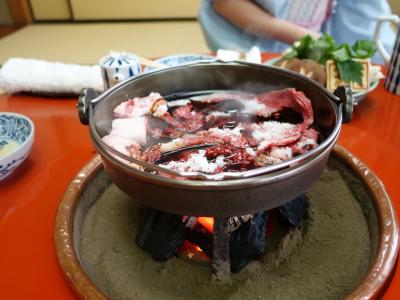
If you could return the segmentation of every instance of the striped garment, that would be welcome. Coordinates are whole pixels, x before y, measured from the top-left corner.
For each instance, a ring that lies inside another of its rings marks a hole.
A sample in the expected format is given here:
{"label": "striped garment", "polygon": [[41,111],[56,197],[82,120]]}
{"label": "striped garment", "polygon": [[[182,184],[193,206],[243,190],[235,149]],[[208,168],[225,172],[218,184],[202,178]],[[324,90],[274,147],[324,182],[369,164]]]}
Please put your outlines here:
{"label": "striped garment", "polygon": [[399,28],[396,39],[395,46],[393,50],[387,76],[384,85],[387,90],[397,95],[400,95],[400,28]]}
{"label": "striped garment", "polygon": [[[387,0],[252,0],[261,8],[277,18],[288,21],[316,32],[331,34],[338,44],[347,43],[352,44],[357,40],[372,40],[374,30],[378,17],[392,14]],[[199,16],[199,20],[207,43],[211,50],[228,49],[246,52],[254,46],[258,46],[263,51],[280,53],[290,46],[271,37],[263,37],[251,34],[236,26],[216,12],[212,7],[212,3],[220,0],[202,0]],[[389,53],[393,47],[394,35],[389,23],[382,24],[381,38],[382,44]],[[377,54],[371,59],[375,63],[382,63],[381,57]]]}
{"label": "striped garment", "polygon": [[332,0],[292,0],[288,12],[287,20],[300,26],[307,28],[316,32],[320,32],[322,24],[326,21],[331,14],[334,5]]}
{"label": "striped garment", "polygon": [[255,2],[272,15],[276,17],[285,19],[293,23],[316,32],[320,32],[322,24],[324,23],[331,14],[336,2],[333,0],[283,0],[279,1],[273,0],[255,0]]}

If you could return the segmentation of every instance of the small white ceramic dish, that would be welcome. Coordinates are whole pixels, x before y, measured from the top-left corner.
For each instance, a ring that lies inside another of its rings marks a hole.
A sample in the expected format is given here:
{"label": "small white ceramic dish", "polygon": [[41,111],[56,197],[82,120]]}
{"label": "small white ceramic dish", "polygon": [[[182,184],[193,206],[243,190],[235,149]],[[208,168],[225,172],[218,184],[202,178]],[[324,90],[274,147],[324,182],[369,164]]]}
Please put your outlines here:
{"label": "small white ceramic dish", "polygon": [[[379,82],[379,80],[376,80],[372,82],[371,81],[369,89],[366,91],[353,93],[353,95],[354,105],[356,105],[364,99],[368,93],[372,91],[378,86]],[[271,66],[274,66],[275,62],[277,62],[280,58],[281,57],[277,57],[263,62],[263,64]]]}
{"label": "small white ceramic dish", "polygon": [[34,138],[34,123],[27,117],[20,114],[9,112],[0,112],[0,180],[4,179],[12,173],[26,158],[30,153]]}
{"label": "small white ceramic dish", "polygon": [[[199,61],[207,61],[214,60],[217,58],[215,57],[210,55],[200,54],[175,54],[177,55],[172,55],[163,57],[156,60],[155,61],[155,62],[166,65],[167,66],[173,66],[185,64],[192,63]],[[145,72],[151,71],[156,69],[157,68],[150,67],[146,67],[144,71]]]}

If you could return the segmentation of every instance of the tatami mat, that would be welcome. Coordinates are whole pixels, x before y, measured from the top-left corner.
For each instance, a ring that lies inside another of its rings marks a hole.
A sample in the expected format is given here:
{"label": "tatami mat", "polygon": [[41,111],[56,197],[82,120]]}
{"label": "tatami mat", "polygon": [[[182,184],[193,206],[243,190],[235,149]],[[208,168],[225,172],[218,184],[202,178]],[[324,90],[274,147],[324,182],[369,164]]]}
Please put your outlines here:
{"label": "tatami mat", "polygon": [[209,51],[204,40],[199,24],[195,21],[180,21],[174,22],[166,21],[164,22],[122,23],[90,23],[68,24],[38,24],[28,26],[0,40],[0,64],[4,63],[8,58],[13,57],[35,58],[68,63],[91,64],[97,63],[100,57],[108,54],[110,50],[133,52],[145,57],[158,57],[178,53],[205,53]]}

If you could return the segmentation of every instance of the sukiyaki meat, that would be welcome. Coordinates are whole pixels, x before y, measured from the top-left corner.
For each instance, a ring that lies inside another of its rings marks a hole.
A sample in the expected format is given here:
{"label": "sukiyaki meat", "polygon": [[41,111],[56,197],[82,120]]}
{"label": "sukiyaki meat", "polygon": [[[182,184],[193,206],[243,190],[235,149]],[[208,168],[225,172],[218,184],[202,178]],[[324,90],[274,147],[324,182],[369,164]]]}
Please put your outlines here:
{"label": "sukiyaki meat", "polygon": [[316,147],[320,137],[318,131],[313,128],[313,111],[311,102],[303,93],[292,88],[257,94],[230,91],[170,100],[166,100],[158,93],[152,93],[144,98],[136,97],[123,102],[114,109],[114,118],[111,132],[103,137],[103,141],[109,146],[122,153],[149,163],[157,164],[162,167],[182,172],[195,171],[210,174],[224,172],[243,171],[281,162],[302,154]]}

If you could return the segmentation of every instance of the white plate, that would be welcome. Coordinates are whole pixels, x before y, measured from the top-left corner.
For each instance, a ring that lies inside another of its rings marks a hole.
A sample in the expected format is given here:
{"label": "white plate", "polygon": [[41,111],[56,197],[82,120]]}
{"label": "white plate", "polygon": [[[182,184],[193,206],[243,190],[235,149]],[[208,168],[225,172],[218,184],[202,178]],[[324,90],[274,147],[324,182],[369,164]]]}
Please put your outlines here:
{"label": "white plate", "polygon": [[[214,56],[202,54],[175,54],[177,55],[172,55],[163,57],[156,60],[154,61],[156,62],[167,65],[168,66],[175,66],[180,65],[197,62],[200,61],[208,61],[217,59]],[[158,68],[150,67],[146,67],[143,72],[147,72]]]}
{"label": "white plate", "polygon": [[[357,92],[353,93],[354,104],[357,105],[359,102],[363,100],[368,93],[372,91],[378,86],[379,82],[379,80],[377,80],[375,81],[370,83],[370,87],[367,91],[361,92]],[[277,57],[263,62],[263,64],[271,66],[275,66],[273,65],[282,57]]]}

